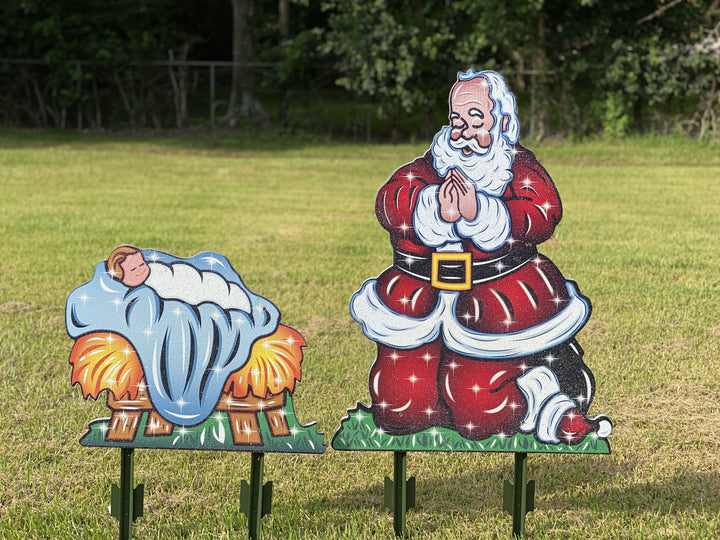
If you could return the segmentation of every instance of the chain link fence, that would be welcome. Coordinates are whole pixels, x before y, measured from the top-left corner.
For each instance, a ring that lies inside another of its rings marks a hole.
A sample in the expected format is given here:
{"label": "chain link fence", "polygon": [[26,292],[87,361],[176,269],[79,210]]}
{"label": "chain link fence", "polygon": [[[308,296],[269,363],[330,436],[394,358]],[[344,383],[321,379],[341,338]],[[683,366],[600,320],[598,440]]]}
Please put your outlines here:
{"label": "chain link fence", "polygon": [[[189,127],[212,128],[223,126],[241,126],[248,121],[236,111],[229,111],[233,67],[238,65],[224,61],[185,61],[175,60],[118,64],[78,61],[51,63],[30,59],[0,59],[0,123],[13,126],[86,130],[106,130],[181,129]],[[262,126],[324,138],[367,141],[429,140],[447,120],[447,104],[440,103],[430,112],[397,115],[391,118],[381,115],[382,108],[373,103],[362,102],[334,84],[334,77],[328,75],[313,88],[281,87],[271,76],[277,63],[249,63],[241,65],[246,76],[241,83],[243,93],[253,96],[264,119]],[[585,80],[569,82],[555,71],[503,71],[504,75],[517,98],[523,140],[603,132],[603,103],[578,95],[578,87],[593,87],[593,72],[585,73]],[[720,132],[720,116],[716,115],[720,99],[718,90],[701,116],[677,118],[651,111],[655,116],[643,120],[647,130],[670,132],[673,125],[684,122],[688,133],[703,131]]]}

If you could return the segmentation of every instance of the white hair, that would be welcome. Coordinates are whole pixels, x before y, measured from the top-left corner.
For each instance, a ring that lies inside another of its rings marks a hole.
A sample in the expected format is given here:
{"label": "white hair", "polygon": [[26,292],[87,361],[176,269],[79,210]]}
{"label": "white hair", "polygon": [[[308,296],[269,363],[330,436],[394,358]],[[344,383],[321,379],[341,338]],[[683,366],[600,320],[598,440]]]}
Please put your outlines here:
{"label": "white hair", "polygon": [[503,77],[498,72],[487,70],[479,72],[470,69],[465,72],[458,73],[457,81],[467,81],[479,78],[484,78],[487,82],[489,86],[489,96],[494,105],[492,112],[496,122],[502,125],[503,121],[503,117],[508,117],[508,122],[506,128],[502,133],[502,137],[506,139],[511,145],[517,143],[519,136],[519,122],[517,116],[517,107],[515,97],[509,90]]}

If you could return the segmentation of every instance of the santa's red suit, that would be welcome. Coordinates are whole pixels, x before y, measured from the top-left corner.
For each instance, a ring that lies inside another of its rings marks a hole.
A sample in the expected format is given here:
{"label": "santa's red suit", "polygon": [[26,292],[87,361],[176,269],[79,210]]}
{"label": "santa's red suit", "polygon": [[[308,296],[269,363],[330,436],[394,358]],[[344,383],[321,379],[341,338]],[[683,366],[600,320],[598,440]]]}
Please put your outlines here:
{"label": "santa's red suit", "polygon": [[[377,220],[389,231],[395,263],[375,279],[368,280],[353,298],[350,309],[355,319],[362,323],[365,334],[378,343],[378,353],[369,379],[375,424],[388,433],[405,434],[436,426],[450,427],[469,439],[482,439],[494,434],[534,433],[541,441],[576,443],[600,425],[584,416],[594,392],[593,376],[582,360],[582,351],[573,337],[589,318],[590,304],[547,257],[537,253],[536,246],[550,238],[562,215],[560,199],[550,177],[528,149],[514,145],[510,179],[496,198],[478,195],[478,214],[493,210],[500,216],[500,233],[488,233],[482,222],[448,224],[439,217],[437,190],[443,179],[434,168],[431,152],[398,169],[378,192],[376,203]],[[444,234],[447,241],[433,239]]]}

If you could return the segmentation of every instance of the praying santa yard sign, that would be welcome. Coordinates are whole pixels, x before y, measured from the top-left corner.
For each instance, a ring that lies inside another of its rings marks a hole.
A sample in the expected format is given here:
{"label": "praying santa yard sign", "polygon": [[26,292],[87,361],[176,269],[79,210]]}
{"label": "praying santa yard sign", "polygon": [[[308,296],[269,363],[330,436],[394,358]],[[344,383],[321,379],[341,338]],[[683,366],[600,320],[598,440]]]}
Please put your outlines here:
{"label": "praying santa yard sign", "polygon": [[589,415],[596,385],[576,336],[590,317],[591,303],[537,247],[551,237],[562,216],[561,200],[551,178],[532,153],[518,143],[519,131],[515,99],[498,72],[461,72],[449,95],[449,124],[440,129],[427,153],[395,171],[377,194],[375,205],[378,222],[388,231],[394,263],[377,277],[367,280],[353,297],[349,309],[367,337],[377,344],[377,355],[369,373],[370,406],[360,403],[347,414],[331,443],[337,450],[385,450],[610,453],[606,438],[613,428],[608,417]]}
{"label": "praying santa yard sign", "polygon": [[449,96],[449,123],[438,132],[428,152],[396,170],[378,192],[375,203],[376,217],[389,234],[394,262],[377,277],[366,280],[352,298],[349,309],[367,337],[378,346],[368,377],[371,405],[358,402],[343,419],[331,442],[334,449],[351,451],[393,451],[393,478],[385,477],[384,502],[392,513],[396,536],[406,537],[405,511],[415,505],[415,477],[406,479],[407,451],[514,452],[514,483],[504,481],[503,508],[512,515],[514,536],[524,535],[525,514],[534,508],[534,481],[527,481],[528,453],[608,454],[612,425],[607,416],[589,416],[596,385],[576,336],[590,317],[591,303],[537,246],[550,239],[563,214],[559,195],[549,175],[529,150],[518,144],[519,132],[515,98],[498,72],[460,72]]}

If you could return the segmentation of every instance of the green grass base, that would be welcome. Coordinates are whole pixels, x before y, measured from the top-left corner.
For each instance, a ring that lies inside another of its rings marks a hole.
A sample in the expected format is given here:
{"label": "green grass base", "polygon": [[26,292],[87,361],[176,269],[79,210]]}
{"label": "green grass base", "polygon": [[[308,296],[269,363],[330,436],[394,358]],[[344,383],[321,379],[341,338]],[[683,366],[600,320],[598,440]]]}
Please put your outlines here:
{"label": "green grass base", "polygon": [[306,425],[300,424],[295,415],[291,397],[289,394],[284,409],[291,435],[275,437],[271,433],[265,414],[258,414],[258,418],[263,445],[234,445],[227,413],[218,411],[196,426],[188,427],[176,426],[170,435],[152,436],[144,436],[149,413],[143,413],[134,441],[128,442],[107,441],[104,436],[109,428],[109,418],[103,418],[92,421],[89,426],[89,431],[80,438],[80,445],[94,447],[143,448],[154,449],[205,450],[238,451],[268,453],[291,453],[322,454],[326,448],[323,434],[318,432],[314,423]]}
{"label": "green grass base", "polygon": [[537,453],[604,454],[611,453],[608,441],[591,434],[575,445],[541,443],[531,434],[518,433],[512,436],[503,437],[495,435],[483,440],[470,440],[447,428],[435,427],[413,434],[400,436],[387,434],[375,425],[370,408],[359,402],[356,407],[348,410],[348,416],[344,418],[332,441],[332,446],[335,450],[386,451],[430,451],[453,452],[492,452]]}

